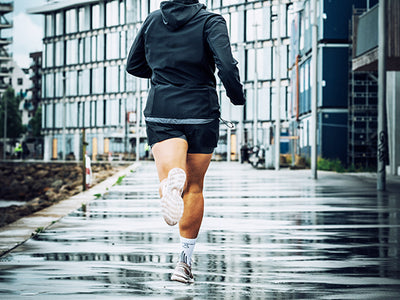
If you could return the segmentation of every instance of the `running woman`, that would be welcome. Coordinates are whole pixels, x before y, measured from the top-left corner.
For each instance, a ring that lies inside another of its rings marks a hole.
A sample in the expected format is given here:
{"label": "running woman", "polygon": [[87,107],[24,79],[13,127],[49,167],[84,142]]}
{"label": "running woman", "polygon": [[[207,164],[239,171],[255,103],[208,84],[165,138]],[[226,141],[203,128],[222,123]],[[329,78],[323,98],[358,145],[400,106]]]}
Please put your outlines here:
{"label": "running woman", "polygon": [[194,282],[191,267],[191,258],[202,221],[204,208],[203,188],[204,178],[219,138],[219,124],[220,110],[216,87],[215,70],[217,66],[219,76],[233,105],[244,105],[245,99],[236,62],[232,55],[226,23],[221,15],[209,12],[204,5],[195,0],[174,0],[161,2],[160,9],[149,14],[138,33],[128,54],[126,71],[130,74],[138,77],[151,79],[151,86],[144,111],[148,140],[152,150],[159,177],[162,214],[167,224],[172,226],[178,223],[181,241],[179,261],[170,279],[188,284]]}

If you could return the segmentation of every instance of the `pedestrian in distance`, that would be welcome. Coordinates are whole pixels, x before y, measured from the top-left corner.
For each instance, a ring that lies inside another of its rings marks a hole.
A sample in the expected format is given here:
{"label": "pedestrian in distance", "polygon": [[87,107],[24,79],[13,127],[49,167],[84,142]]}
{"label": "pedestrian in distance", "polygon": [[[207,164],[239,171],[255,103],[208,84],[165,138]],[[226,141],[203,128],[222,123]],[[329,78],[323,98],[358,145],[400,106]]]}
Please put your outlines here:
{"label": "pedestrian in distance", "polygon": [[22,159],[26,159],[29,155],[30,153],[30,151],[25,141],[23,141],[22,144]]}
{"label": "pedestrian in distance", "polygon": [[191,258],[203,218],[204,206],[203,190],[204,178],[219,138],[219,127],[220,109],[216,89],[215,68],[225,88],[227,96],[234,105],[244,105],[245,99],[236,60],[233,59],[226,23],[221,15],[209,12],[204,5],[195,0],[174,0],[161,2],[160,9],[149,14],[136,36],[127,59],[127,73],[142,78],[149,78],[151,84],[144,113],[148,139],[155,161],[160,182],[161,211],[167,224],[172,226],[179,223],[180,242],[179,261],[172,274],[171,280],[187,283],[194,282],[191,266]]}

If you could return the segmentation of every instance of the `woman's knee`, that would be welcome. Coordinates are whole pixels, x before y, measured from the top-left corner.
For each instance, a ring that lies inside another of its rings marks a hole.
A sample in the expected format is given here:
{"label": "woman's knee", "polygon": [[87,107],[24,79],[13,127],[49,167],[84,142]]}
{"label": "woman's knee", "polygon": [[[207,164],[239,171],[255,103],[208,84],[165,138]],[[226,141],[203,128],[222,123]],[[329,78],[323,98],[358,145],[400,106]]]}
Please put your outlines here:
{"label": "woman's knee", "polygon": [[184,192],[186,194],[194,195],[197,194],[202,194],[203,192],[203,184],[195,183],[191,183],[190,181],[188,182],[187,183]]}

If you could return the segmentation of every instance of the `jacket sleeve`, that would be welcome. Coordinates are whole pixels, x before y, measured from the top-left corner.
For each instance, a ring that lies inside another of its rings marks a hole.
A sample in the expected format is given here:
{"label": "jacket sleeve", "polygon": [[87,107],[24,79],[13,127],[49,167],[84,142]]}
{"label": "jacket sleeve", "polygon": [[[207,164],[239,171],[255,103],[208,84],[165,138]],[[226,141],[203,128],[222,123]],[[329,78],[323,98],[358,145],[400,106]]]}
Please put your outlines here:
{"label": "jacket sleeve", "polygon": [[227,95],[234,105],[243,105],[246,101],[243,90],[242,84],[240,83],[239,72],[237,66],[237,62],[232,55],[230,42],[225,19],[219,15],[215,15],[207,21],[205,28],[205,35],[209,46],[213,54],[216,65],[218,69],[218,74],[226,90]]}
{"label": "jacket sleeve", "polygon": [[137,77],[146,78],[151,78],[152,74],[152,71],[147,62],[145,55],[144,35],[143,34],[145,25],[142,26],[137,35],[132,45],[127,59],[126,66],[126,70],[128,73]]}

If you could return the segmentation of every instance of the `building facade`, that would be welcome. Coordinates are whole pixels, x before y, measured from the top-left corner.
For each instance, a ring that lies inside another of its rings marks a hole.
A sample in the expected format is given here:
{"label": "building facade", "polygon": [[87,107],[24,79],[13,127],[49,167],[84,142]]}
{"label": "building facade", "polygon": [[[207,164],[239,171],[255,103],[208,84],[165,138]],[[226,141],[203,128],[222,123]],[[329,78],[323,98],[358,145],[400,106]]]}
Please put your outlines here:
{"label": "building facade", "polygon": [[[61,159],[68,154],[73,154],[78,159],[81,155],[81,133],[85,128],[88,145],[88,153],[95,159],[110,153],[131,153],[132,157],[144,154],[145,132],[142,111],[146,101],[149,84],[147,80],[138,79],[128,75],[125,71],[125,61],[128,51],[137,31],[149,12],[159,8],[160,1],[126,0],[92,1],[68,1],[50,2],[41,7],[30,9],[31,13],[45,15],[45,36],[43,40],[43,86],[42,90],[43,132],[45,139],[45,160]],[[208,0],[203,2],[211,10],[223,15],[227,22],[235,58],[239,61],[239,66],[248,102],[244,108],[231,106],[225,94],[223,87],[219,84],[222,118],[235,122],[236,130],[221,126],[221,140],[216,152],[221,158],[238,159],[240,144],[259,145],[270,145],[273,140],[274,124],[276,117],[273,107],[277,99],[277,74],[279,74],[281,101],[280,117],[283,133],[288,130],[288,101],[289,89],[288,62],[290,27],[293,6],[290,1],[258,1]]]}
{"label": "building facade", "polygon": [[42,95],[41,91],[42,89],[42,52],[41,51],[35,52],[30,53],[31,63],[29,73],[30,79],[32,84],[29,90],[30,92],[29,96],[30,100],[30,103],[33,108],[31,112],[30,116],[33,117],[37,110],[41,101]]}
{"label": "building facade", "polygon": [[[389,0],[363,10],[354,10],[352,32],[352,68],[350,86],[354,92],[349,101],[349,136],[351,140],[349,144],[349,159],[354,164],[373,165],[378,171],[378,189],[385,189],[384,171],[392,175],[400,175],[400,128],[397,124],[400,117],[400,108],[399,104],[400,94],[400,28],[398,24],[400,17],[400,2],[395,0]],[[380,10],[386,10],[384,14],[386,26],[381,26],[380,17]],[[385,60],[385,65],[380,61]]]}
{"label": "building facade", "polygon": [[0,1],[0,95],[7,89],[9,82],[10,75],[9,64],[12,59],[9,50],[9,46],[12,42],[12,39],[8,33],[12,29],[13,25],[10,15],[13,11],[13,1]]}
{"label": "building facade", "polygon": [[[379,0],[316,0],[317,28],[317,80],[313,82],[311,69],[312,51],[312,41],[311,0],[298,1],[286,0],[201,0],[209,10],[219,13],[225,18],[229,30],[234,57],[238,60],[241,79],[244,85],[247,102],[244,107],[235,107],[231,105],[220,82],[218,86],[222,118],[236,124],[235,128],[228,128],[221,123],[219,143],[215,153],[216,158],[229,160],[238,158],[242,145],[265,147],[267,167],[272,167],[276,161],[276,151],[310,157],[313,131],[311,125],[311,91],[315,86],[317,90],[317,152],[320,157],[340,160],[344,163],[355,164],[355,154],[375,156],[366,151],[355,147],[361,137],[357,135],[353,116],[355,101],[359,101],[357,84],[367,85],[372,109],[376,87],[370,81],[360,80],[351,71],[351,19],[355,9],[368,9],[377,4]],[[43,114],[44,160],[61,159],[68,155],[81,159],[81,131],[85,130],[88,144],[87,151],[95,161],[111,153],[120,153],[129,159],[144,156],[146,140],[144,119],[142,113],[147,97],[149,86],[148,80],[135,78],[125,73],[125,61],[131,44],[142,23],[150,12],[159,8],[160,1],[130,0],[70,0],[66,1],[51,1],[40,7],[31,9],[30,13],[41,14],[45,17],[45,35],[43,42],[42,110]]]}
{"label": "building facade", "polygon": [[[353,141],[353,134],[350,127],[349,132],[349,104],[353,103],[355,93],[354,80],[351,70],[351,21],[354,9],[365,9],[376,4],[378,0],[342,0],[334,1],[324,0],[317,0],[317,83],[317,152],[319,157],[331,159],[340,159],[342,163],[352,162],[349,158],[348,143]],[[312,57],[312,13],[311,0],[305,0],[303,5],[294,18],[293,23],[293,32],[291,38],[290,66],[291,70],[291,99],[290,110],[291,114],[290,127],[291,135],[300,137],[293,141],[292,146],[297,154],[309,157],[311,148],[311,125],[312,121],[311,92],[315,84],[312,79],[311,63]],[[376,86],[370,85],[370,96],[376,96]]]}
{"label": "building facade", "polygon": [[15,92],[15,94],[20,100],[19,106],[19,110],[21,115],[21,120],[23,125],[27,125],[29,121],[30,117],[30,113],[31,109],[29,101],[27,100],[28,92],[31,86],[31,81],[28,74],[28,70],[21,69],[17,63],[13,60],[10,60],[7,66],[10,73],[8,81],[9,81],[9,86],[11,86]]}

